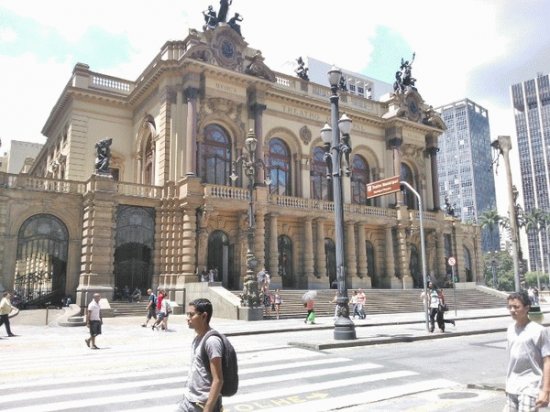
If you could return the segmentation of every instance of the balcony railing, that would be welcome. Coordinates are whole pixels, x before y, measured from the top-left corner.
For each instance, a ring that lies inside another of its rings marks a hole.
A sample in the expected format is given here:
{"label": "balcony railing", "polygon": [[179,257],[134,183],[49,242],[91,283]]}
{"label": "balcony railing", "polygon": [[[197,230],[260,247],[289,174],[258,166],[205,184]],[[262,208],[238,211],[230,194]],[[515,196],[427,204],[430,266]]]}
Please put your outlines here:
{"label": "balcony railing", "polygon": [[163,192],[163,187],[157,186],[146,185],[124,182],[117,182],[117,193],[121,195],[127,196],[131,196],[142,197],[153,199],[161,199]]}
{"label": "balcony railing", "polygon": [[68,193],[81,194],[85,193],[85,182],[52,179],[37,177],[21,174],[16,174],[0,173],[0,187],[15,189],[22,189],[34,191],[41,191],[63,193]]}
{"label": "balcony railing", "polygon": [[236,187],[217,185],[205,185],[205,197],[208,198],[232,199],[239,200],[248,200],[249,198],[248,189]]}

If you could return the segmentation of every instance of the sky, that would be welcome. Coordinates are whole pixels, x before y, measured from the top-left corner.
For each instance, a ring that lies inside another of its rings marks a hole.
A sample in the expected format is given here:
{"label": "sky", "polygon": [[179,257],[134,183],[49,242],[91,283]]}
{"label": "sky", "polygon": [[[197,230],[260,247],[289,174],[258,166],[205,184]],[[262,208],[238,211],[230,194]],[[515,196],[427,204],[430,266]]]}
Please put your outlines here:
{"label": "sky", "polygon": [[[492,141],[502,134],[516,136],[510,101],[510,85],[550,72],[550,26],[544,19],[550,15],[550,0],[455,0],[389,1],[341,0],[337,2],[314,0],[233,0],[228,16],[238,12],[244,19],[241,25],[243,36],[250,46],[261,50],[267,65],[276,71],[293,74],[297,56],[310,56],[390,83],[402,57],[408,59],[416,52],[412,75],[417,79],[416,85],[425,102],[435,107],[467,98],[488,109]],[[190,28],[201,29],[204,22],[201,12],[211,4],[218,10],[218,0],[105,1],[57,0],[0,0],[0,124],[1,154],[8,150],[11,139],[42,143],[46,142],[41,132],[51,110],[69,79],[76,62],[87,64],[94,71],[134,81],[157,54],[165,41],[185,39]]]}

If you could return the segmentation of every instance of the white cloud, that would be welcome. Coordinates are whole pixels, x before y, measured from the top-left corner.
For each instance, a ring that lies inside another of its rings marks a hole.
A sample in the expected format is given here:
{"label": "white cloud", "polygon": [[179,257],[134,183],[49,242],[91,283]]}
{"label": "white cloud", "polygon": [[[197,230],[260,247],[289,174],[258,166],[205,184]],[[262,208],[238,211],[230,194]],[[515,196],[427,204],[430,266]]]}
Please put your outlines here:
{"label": "white cloud", "polygon": [[5,43],[3,44],[12,43],[17,39],[17,34],[13,29],[8,27],[3,27],[5,28],[0,28],[0,44]]}

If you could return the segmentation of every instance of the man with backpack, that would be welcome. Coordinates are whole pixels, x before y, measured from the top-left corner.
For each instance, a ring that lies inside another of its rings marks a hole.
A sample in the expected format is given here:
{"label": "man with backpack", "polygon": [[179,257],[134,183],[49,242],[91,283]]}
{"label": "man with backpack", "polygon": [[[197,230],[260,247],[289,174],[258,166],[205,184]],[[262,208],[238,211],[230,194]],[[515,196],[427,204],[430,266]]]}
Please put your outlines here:
{"label": "man with backpack", "polygon": [[192,342],[191,363],[183,399],[179,402],[177,412],[222,412],[222,395],[230,396],[237,392],[238,384],[238,378],[237,359],[234,349],[225,336],[212,329],[209,324],[213,311],[212,303],[208,299],[200,298],[193,301],[188,305],[187,319],[188,327],[196,331],[196,336]]}

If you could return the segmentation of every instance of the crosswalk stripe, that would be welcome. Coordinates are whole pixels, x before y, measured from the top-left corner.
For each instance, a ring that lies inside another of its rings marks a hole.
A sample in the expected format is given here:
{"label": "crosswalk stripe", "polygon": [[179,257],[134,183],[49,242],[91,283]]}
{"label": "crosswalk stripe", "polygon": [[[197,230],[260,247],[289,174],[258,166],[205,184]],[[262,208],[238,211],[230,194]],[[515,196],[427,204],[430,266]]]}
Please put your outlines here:
{"label": "crosswalk stripe", "polygon": [[[286,374],[283,376],[286,381],[303,379],[318,376],[322,376],[344,373],[349,373],[350,369],[350,365],[339,367],[334,367],[325,369],[311,370],[310,369],[294,373]],[[239,387],[245,387],[263,384],[278,382],[281,380],[280,375],[274,375],[264,377],[245,380],[239,383]],[[370,363],[359,363],[352,366],[358,370],[366,370],[380,368],[383,366]]]}
{"label": "crosswalk stripe", "polygon": [[231,405],[241,403],[245,403],[263,399],[285,397],[294,394],[317,391],[332,389],[339,387],[344,387],[377,381],[418,375],[418,372],[402,370],[400,371],[385,372],[376,374],[364,375],[359,376],[309,384],[292,386],[286,386],[282,388],[240,395],[238,394],[224,402],[224,404]]}
{"label": "crosswalk stripe", "polygon": [[[341,396],[310,401],[297,404],[288,404],[273,408],[261,408],[261,412],[302,412],[305,410],[312,410],[318,412],[328,411],[347,406],[359,405],[378,401],[394,397],[398,397],[413,393],[423,392],[444,387],[454,386],[458,383],[444,379],[436,379],[432,380],[427,380],[370,390],[358,393],[348,394]],[[268,405],[267,401],[264,405]],[[230,408],[227,412],[231,412]]]}
{"label": "crosswalk stripe", "polygon": [[[254,368],[250,368],[242,370],[243,371],[239,370],[239,375],[244,374],[248,374],[266,372],[271,372],[280,370],[284,370],[294,368],[310,367],[319,365],[323,365],[323,366],[335,363],[349,362],[351,360],[348,358],[329,358],[327,359],[320,359],[315,361],[311,361],[295,362],[289,364],[286,359],[281,363],[269,366],[262,366]],[[238,365],[241,365],[240,361]]]}

